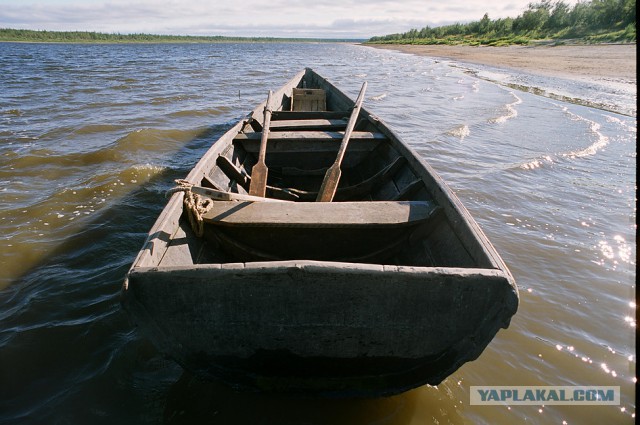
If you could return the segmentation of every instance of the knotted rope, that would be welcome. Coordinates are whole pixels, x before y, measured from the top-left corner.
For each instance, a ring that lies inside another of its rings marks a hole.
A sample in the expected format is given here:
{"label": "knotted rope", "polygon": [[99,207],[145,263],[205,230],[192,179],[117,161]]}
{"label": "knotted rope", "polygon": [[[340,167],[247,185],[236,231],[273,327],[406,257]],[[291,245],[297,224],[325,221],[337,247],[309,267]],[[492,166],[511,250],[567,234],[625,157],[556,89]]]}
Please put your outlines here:
{"label": "knotted rope", "polygon": [[184,192],[184,199],[183,204],[193,231],[197,237],[202,237],[204,233],[204,223],[202,217],[205,213],[209,211],[213,205],[213,200],[208,198],[201,197],[201,196],[192,192],[191,187],[195,185],[183,179],[179,179],[175,181],[177,186],[167,191],[166,194],[167,198],[173,194],[179,192]]}

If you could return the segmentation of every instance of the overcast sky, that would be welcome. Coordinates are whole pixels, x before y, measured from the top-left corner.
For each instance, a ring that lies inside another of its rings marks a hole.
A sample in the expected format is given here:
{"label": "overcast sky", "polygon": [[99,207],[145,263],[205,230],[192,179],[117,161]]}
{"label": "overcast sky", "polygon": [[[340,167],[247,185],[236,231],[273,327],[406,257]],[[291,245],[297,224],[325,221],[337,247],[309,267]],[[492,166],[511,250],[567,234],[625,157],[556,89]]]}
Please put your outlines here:
{"label": "overcast sky", "polygon": [[[487,12],[491,19],[519,16],[533,0],[505,0],[501,1],[471,0],[274,0],[267,1],[251,0],[0,0],[0,28],[65,31],[91,31],[113,33],[146,33],[161,34],[333,38],[361,38],[407,31],[413,28],[444,25],[458,22],[462,23],[479,20]],[[574,5],[576,0],[564,2]]]}

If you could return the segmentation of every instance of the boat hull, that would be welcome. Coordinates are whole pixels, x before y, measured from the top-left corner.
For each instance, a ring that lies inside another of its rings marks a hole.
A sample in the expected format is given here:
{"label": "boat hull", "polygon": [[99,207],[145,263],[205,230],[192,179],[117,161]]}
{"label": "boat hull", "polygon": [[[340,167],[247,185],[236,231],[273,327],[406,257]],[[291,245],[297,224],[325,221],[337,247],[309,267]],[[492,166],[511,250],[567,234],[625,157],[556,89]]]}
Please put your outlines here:
{"label": "boat hull", "polygon": [[[174,193],[153,226],[124,283],[121,302],[133,320],[160,351],[201,377],[221,380],[238,389],[344,397],[371,397],[392,395],[426,384],[437,385],[466,362],[476,359],[500,329],[507,327],[518,306],[518,289],[506,265],[467,210],[436,172],[377,117],[363,107],[342,165],[343,184],[337,187],[335,202],[304,204],[315,200],[325,173],[335,158],[353,101],[309,68],[275,91],[266,162],[268,168],[267,197],[299,195],[292,207],[272,220],[261,203],[239,203],[209,216],[198,238],[185,211],[187,197],[181,192]],[[257,162],[263,122],[264,103],[216,141],[186,177],[187,182],[245,197],[252,168]],[[292,111],[293,88],[322,89],[326,94],[326,111]],[[359,215],[360,210],[367,210],[379,222]]]}
{"label": "boat hull", "polygon": [[396,394],[424,384],[436,385],[466,362],[477,358],[499,329],[507,325],[517,306],[517,295],[510,283],[499,271],[460,269],[419,268],[305,261],[234,264],[137,271],[130,274],[128,284],[132,290],[126,306],[138,321],[145,322],[155,345],[195,374],[224,381],[238,389],[337,396],[371,397]]}

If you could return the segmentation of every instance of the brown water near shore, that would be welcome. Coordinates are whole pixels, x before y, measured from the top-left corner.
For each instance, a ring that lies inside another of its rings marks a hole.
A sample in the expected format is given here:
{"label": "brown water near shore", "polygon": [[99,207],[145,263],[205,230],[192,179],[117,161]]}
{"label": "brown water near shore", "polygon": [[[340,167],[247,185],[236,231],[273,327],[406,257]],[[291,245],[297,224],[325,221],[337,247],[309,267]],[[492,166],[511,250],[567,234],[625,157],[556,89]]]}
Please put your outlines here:
{"label": "brown water near shore", "polygon": [[[4,239],[0,247],[0,424],[12,424],[192,424],[196,423],[297,425],[539,424],[630,424],[635,422],[636,347],[636,119],[632,116],[539,95],[484,78],[465,66],[443,60],[348,44],[273,43],[168,45],[0,44],[0,233]],[[199,381],[166,358],[128,320],[118,301],[122,280],[166,201],[165,194],[195,163],[219,136],[302,68],[310,66],[354,99],[364,80],[369,83],[365,107],[385,121],[449,184],[500,253],[519,284],[521,304],[508,329],[502,330],[477,360],[467,363],[437,387],[424,386],[394,397],[370,400],[331,400],[237,393],[219,384]],[[471,406],[471,387],[492,385],[619,386],[620,406]],[[530,81],[554,84],[595,102],[603,93],[592,84],[574,85],[572,79],[534,78],[515,71],[508,72],[521,86]],[[613,104],[632,103],[635,92]]]}

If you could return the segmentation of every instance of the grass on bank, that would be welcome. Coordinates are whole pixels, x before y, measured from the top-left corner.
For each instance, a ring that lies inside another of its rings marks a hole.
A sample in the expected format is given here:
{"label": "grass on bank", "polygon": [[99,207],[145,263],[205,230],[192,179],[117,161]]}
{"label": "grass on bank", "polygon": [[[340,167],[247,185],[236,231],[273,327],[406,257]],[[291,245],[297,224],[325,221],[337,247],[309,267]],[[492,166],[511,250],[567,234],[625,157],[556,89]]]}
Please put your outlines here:
{"label": "grass on bank", "polygon": [[499,46],[540,44],[541,43],[558,45],[567,44],[586,44],[609,43],[636,43],[636,37],[635,26],[624,30],[585,35],[581,37],[572,36],[566,32],[560,33],[545,37],[534,35],[492,36],[481,37],[473,35],[462,35],[439,37],[413,38],[407,39],[383,40],[368,41],[364,44],[398,44],[421,45],[458,45],[481,46]]}
{"label": "grass on bank", "polygon": [[214,36],[190,36],[139,34],[128,34],[75,31],[49,31],[43,30],[39,31],[18,29],[0,28],[0,42],[33,42],[66,43],[205,43],[246,42],[352,42],[365,40],[290,38],[260,37],[236,37]]}
{"label": "grass on bank", "polygon": [[545,40],[552,40],[559,44],[566,43],[634,43],[636,39],[636,0],[602,0],[580,1],[572,7],[563,1],[543,0],[536,3],[530,3],[527,10],[517,17],[491,20],[486,13],[481,20],[463,24],[459,23],[431,28],[411,29],[409,32],[373,37],[367,43],[380,44],[429,44],[502,46],[516,44],[528,44]]}

